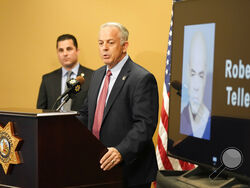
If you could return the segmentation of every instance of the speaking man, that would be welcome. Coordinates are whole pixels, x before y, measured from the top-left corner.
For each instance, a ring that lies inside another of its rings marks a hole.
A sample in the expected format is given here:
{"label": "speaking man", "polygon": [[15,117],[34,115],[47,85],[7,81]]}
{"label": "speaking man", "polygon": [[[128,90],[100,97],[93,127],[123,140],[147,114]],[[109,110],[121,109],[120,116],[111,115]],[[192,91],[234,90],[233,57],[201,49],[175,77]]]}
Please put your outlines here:
{"label": "speaking man", "polygon": [[152,137],[157,126],[158,114],[158,93],[157,84],[154,76],[142,67],[132,61],[127,53],[128,43],[128,31],[125,27],[118,23],[107,23],[101,26],[98,39],[100,56],[105,65],[93,73],[93,75],[86,102],[80,111],[82,120],[88,128],[104,145],[108,147],[108,152],[100,159],[100,166],[104,171],[112,169],[115,165],[122,165],[124,173],[124,187],[150,188],[151,182],[155,180],[157,169],[157,165],[154,146],[152,141]]}

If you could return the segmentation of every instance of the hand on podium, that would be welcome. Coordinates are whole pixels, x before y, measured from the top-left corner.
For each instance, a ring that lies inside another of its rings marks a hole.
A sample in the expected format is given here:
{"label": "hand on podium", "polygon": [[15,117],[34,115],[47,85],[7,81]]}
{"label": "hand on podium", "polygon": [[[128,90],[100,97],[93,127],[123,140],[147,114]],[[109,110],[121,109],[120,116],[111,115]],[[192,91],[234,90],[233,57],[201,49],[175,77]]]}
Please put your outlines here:
{"label": "hand on podium", "polygon": [[109,147],[108,150],[108,152],[102,157],[100,161],[101,167],[104,171],[109,170],[111,169],[122,161],[122,157],[120,153],[117,149],[113,147]]}

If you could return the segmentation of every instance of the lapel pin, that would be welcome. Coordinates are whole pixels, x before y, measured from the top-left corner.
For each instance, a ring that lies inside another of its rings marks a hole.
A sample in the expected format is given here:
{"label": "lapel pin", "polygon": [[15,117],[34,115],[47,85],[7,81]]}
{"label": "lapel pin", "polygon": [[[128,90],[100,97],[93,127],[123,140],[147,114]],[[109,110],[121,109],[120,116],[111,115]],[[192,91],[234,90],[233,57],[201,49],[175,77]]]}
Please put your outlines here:
{"label": "lapel pin", "polygon": [[123,82],[126,78],[126,76],[123,76],[122,78]]}

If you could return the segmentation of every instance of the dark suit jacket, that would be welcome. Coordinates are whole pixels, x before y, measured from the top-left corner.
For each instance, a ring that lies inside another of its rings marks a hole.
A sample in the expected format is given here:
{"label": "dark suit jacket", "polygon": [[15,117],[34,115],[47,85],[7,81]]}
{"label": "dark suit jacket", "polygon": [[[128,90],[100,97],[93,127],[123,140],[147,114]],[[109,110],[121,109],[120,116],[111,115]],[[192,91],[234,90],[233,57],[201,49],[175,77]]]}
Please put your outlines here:
{"label": "dark suit jacket", "polygon": [[[61,87],[62,73],[62,69],[60,68],[50,73],[43,75],[38,98],[37,103],[37,108],[40,109],[52,109],[52,107],[56,100],[61,94]],[[71,109],[77,111],[79,110],[82,105],[87,94],[90,83],[91,77],[93,72],[92,70],[87,68],[80,65],[79,67],[78,74],[79,76],[82,72],[83,73],[85,74],[84,79],[85,77],[85,81],[81,87],[81,91],[73,97],[72,101],[72,105]],[[60,104],[60,100],[56,106],[57,108]]]}
{"label": "dark suit jacket", "polygon": [[[106,147],[115,147],[121,153],[123,160],[122,164],[124,167],[124,176],[125,184],[134,185],[149,183],[155,179],[157,169],[157,165],[154,146],[152,141],[152,137],[156,128],[158,119],[158,90],[156,81],[153,75],[143,68],[135,63],[129,58],[123,67],[113,87],[107,102],[104,112],[103,120],[100,132],[100,140]],[[80,120],[82,120],[85,125],[87,125],[89,130],[92,130],[96,105],[99,89],[106,72],[106,66],[104,66],[93,73],[93,75],[87,98],[83,107],[80,111]]]}

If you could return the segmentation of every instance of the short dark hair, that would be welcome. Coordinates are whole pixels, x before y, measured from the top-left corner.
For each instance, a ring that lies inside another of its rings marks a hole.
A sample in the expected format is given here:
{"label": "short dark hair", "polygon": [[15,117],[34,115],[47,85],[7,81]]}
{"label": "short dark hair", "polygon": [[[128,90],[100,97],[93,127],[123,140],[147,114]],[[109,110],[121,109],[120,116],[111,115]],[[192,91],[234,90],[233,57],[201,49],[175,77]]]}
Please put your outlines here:
{"label": "short dark hair", "polygon": [[58,48],[58,42],[71,39],[72,40],[74,45],[76,48],[77,50],[78,48],[78,46],[76,38],[72,35],[70,34],[62,34],[64,35],[60,35],[57,39],[56,48]]}

